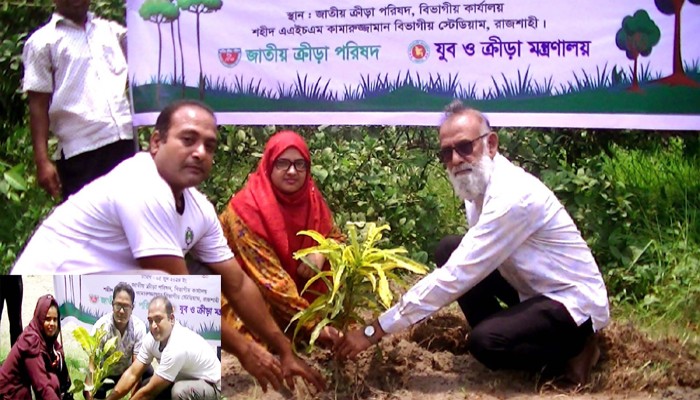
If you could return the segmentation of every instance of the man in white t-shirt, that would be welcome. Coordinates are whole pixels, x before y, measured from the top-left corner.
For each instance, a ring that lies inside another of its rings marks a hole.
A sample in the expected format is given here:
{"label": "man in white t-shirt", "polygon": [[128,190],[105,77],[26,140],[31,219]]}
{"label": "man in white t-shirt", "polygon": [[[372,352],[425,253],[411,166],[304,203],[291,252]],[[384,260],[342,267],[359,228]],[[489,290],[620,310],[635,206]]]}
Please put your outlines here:
{"label": "man in white t-shirt", "polygon": [[600,354],[594,334],[609,323],[609,306],[605,284],[590,250],[564,207],[543,183],[498,153],[498,137],[483,114],[456,102],[448,107],[446,118],[440,128],[440,157],[458,196],[464,200],[469,231],[463,236],[451,236],[442,240],[436,252],[437,269],[413,286],[398,303],[365,328],[350,331],[335,347],[338,358],[353,357],[388,334],[395,333],[416,323],[456,300],[472,329],[467,338],[468,349],[475,358],[491,369],[548,370],[562,372],[575,384],[585,383]]}
{"label": "man in white t-shirt", "polygon": [[140,153],[122,163],[109,173],[95,180],[55,209],[38,227],[14,265],[11,274],[60,274],[123,273],[127,271],[159,270],[172,274],[188,274],[184,255],[189,254],[209,268],[213,274],[221,275],[222,292],[234,307],[236,313],[280,358],[275,357],[265,349],[244,339],[238,331],[225,325],[222,330],[222,348],[237,356],[244,368],[259,381],[264,390],[269,383],[277,390],[285,383],[292,388],[297,374],[321,390],[325,387],[322,376],[293,354],[290,341],[273,320],[258,288],[242,270],[229,248],[213,205],[195,187],[209,177],[218,140],[216,117],[206,104],[192,100],[179,100],[165,107],[158,116],[148,152]]}
{"label": "man in white t-shirt", "polygon": [[154,359],[159,363],[151,379],[130,398],[134,400],[146,399],[217,400],[221,398],[221,365],[213,348],[198,334],[176,322],[171,302],[165,296],[156,296],[150,302],[148,310],[148,321],[150,332],[146,337],[135,361],[117,383],[114,390],[106,399],[115,400],[123,398],[138,381]]}
{"label": "man in white t-shirt", "polygon": [[[106,332],[101,341],[100,346],[103,346],[106,341],[114,337],[118,337],[117,350],[123,353],[122,358],[113,366],[108,378],[115,383],[104,383],[93,397],[97,399],[104,399],[108,390],[112,389],[123,374],[135,360],[141,348],[143,340],[147,333],[144,322],[132,314],[135,300],[135,291],[128,283],[120,282],[114,287],[112,305],[113,311],[101,317],[93,326],[91,333],[93,335],[98,329],[102,329]],[[153,369],[149,366],[142,376],[142,381],[153,375]]]}

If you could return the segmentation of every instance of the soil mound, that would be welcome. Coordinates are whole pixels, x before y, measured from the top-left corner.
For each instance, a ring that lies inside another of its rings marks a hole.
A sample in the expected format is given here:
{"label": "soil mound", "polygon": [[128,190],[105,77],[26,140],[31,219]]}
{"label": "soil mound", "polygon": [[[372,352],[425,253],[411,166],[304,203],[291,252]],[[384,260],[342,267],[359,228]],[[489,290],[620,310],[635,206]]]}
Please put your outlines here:
{"label": "soil mound", "polygon": [[282,394],[274,392],[263,393],[250,376],[243,371],[233,356],[224,354],[222,369],[224,392],[228,399],[281,399],[285,398],[310,399],[409,399],[432,400],[467,399],[530,399],[572,397],[591,399],[675,399],[700,400],[700,362],[697,355],[688,349],[687,345],[676,339],[651,340],[631,324],[613,323],[601,333],[601,360],[594,370],[591,383],[583,387],[572,387],[557,379],[549,379],[537,374],[511,371],[491,371],[479,363],[466,352],[466,335],[468,327],[461,313],[450,310],[443,310],[405,333],[386,338],[380,346],[364,353],[354,362],[338,365],[327,350],[316,351],[307,359],[328,377],[329,389],[327,393],[311,393],[300,384],[293,393]]}

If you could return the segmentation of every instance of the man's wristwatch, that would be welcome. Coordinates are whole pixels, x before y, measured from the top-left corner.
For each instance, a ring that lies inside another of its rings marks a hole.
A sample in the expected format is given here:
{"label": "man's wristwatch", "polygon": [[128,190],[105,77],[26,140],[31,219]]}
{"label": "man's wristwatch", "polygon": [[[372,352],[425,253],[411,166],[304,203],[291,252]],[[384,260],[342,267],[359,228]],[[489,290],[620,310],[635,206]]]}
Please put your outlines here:
{"label": "man's wristwatch", "polygon": [[374,338],[376,331],[375,327],[373,325],[369,325],[364,328],[363,333],[366,338],[371,342],[369,343],[375,344],[379,341],[378,340]]}

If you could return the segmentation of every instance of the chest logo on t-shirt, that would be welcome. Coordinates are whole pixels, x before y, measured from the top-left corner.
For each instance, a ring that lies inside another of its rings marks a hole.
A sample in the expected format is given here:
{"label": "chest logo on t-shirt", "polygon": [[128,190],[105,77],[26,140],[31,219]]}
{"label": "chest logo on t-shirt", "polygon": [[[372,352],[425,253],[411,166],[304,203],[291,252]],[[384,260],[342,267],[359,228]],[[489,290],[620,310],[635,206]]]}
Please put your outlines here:
{"label": "chest logo on t-shirt", "polygon": [[191,245],[192,242],[194,237],[194,233],[192,229],[188,226],[185,233],[185,242],[187,246]]}

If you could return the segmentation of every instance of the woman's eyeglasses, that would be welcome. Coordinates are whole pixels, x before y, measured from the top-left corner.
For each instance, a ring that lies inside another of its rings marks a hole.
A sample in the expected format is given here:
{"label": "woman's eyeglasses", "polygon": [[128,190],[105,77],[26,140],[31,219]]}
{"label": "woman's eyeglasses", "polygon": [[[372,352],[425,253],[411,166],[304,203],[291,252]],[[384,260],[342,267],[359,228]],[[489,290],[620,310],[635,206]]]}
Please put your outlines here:
{"label": "woman's eyeglasses", "polygon": [[452,160],[454,150],[463,158],[468,156],[472,154],[473,150],[474,144],[477,140],[481,139],[490,134],[490,132],[486,132],[488,133],[483,134],[475,139],[471,140],[463,140],[451,146],[444,147],[439,150],[438,156],[441,162],[445,164]]}
{"label": "woman's eyeglasses", "polygon": [[293,161],[288,159],[281,158],[274,161],[274,166],[277,170],[282,171],[288,171],[292,164],[294,166],[295,170],[305,172],[308,167],[307,161],[304,159],[298,159]]}

